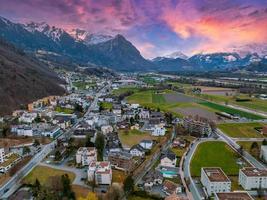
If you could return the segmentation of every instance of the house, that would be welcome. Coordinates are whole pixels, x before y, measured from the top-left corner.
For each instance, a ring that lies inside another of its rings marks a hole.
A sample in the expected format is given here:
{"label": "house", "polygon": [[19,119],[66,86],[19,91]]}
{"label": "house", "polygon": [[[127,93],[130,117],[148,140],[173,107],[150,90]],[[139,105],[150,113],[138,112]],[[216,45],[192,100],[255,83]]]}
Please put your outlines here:
{"label": "house", "polygon": [[139,124],[137,123],[133,125],[129,128],[132,130],[139,130],[140,128]]}
{"label": "house", "polygon": [[133,156],[129,153],[124,151],[120,151],[118,152],[110,152],[108,155],[108,161],[110,162],[111,166],[117,169],[122,170],[128,172],[132,172],[132,169],[133,171],[135,164],[134,166]]}
{"label": "house", "polygon": [[203,120],[204,121],[199,120],[195,120],[189,117],[185,117],[187,118],[184,118],[183,123],[184,128],[191,134],[198,136],[210,135],[212,132],[212,130],[210,126],[207,122]]}
{"label": "house", "polygon": [[116,104],[114,105],[113,106],[112,112],[116,115],[119,116],[121,116],[122,112],[121,105],[117,104]]}
{"label": "house", "polygon": [[148,110],[144,110],[142,109],[139,113],[139,118],[142,119],[149,119],[150,115],[150,111]]}
{"label": "house", "polygon": [[56,114],[52,122],[54,124],[59,126],[60,128],[65,129],[69,128],[72,124],[75,124],[77,120],[77,116],[73,114],[67,114],[59,113],[61,114]]}
{"label": "house", "polygon": [[250,167],[248,167],[239,170],[239,183],[245,190],[258,189],[267,189],[267,169],[262,169]]}
{"label": "house", "polygon": [[221,168],[217,167],[208,167],[206,168],[201,168],[201,182],[202,184],[205,188],[208,195],[209,196],[213,195],[214,193],[225,192],[230,192],[231,190],[231,182],[229,178],[226,175]]}
{"label": "house", "polygon": [[91,162],[97,161],[97,152],[95,147],[80,147],[76,153],[76,162],[77,164],[81,164],[83,166],[90,165]]}
{"label": "house", "polygon": [[101,127],[101,132],[105,135],[109,133],[113,132],[113,127],[110,125],[105,125]]}
{"label": "house", "polygon": [[146,150],[151,150],[153,146],[153,141],[151,140],[143,140],[138,144],[141,146]]}
{"label": "house", "polygon": [[214,200],[240,200],[238,199],[243,200],[253,200],[253,198],[247,193],[249,192],[241,191],[237,191],[235,192],[227,192],[215,193],[214,198]]}
{"label": "house", "polygon": [[112,181],[112,171],[111,167],[110,162],[103,161],[105,162],[91,162],[88,168],[87,174],[88,176],[88,181],[92,182],[93,180],[98,185],[111,185]]}
{"label": "house", "polygon": [[262,145],[261,148],[260,158],[262,158],[266,163],[267,161],[267,145]]}
{"label": "house", "polygon": [[85,139],[87,137],[91,139],[89,140],[93,143],[95,143],[95,142],[97,135],[97,133],[95,129],[82,130],[76,129],[75,131],[74,129],[73,135],[70,137],[74,138],[78,138],[83,139],[81,138]]}
{"label": "house", "polygon": [[122,122],[118,122],[116,126],[120,129],[129,129],[130,125],[127,121],[120,121]]}
{"label": "house", "polygon": [[117,152],[121,151],[122,147],[120,140],[118,136],[118,133],[117,132],[113,132],[107,135],[106,136],[106,147],[105,147],[108,152]]}
{"label": "house", "polygon": [[181,139],[175,139],[172,144],[173,149],[174,148],[178,147],[181,148],[185,148],[186,146],[186,141]]}
{"label": "house", "polygon": [[158,171],[156,170],[152,170],[154,171],[148,171],[150,172],[146,175],[145,176],[143,179],[145,188],[150,189],[155,185],[161,185],[163,182],[163,178],[162,174]]}
{"label": "house", "polygon": [[136,156],[142,157],[145,156],[145,150],[141,145],[137,144],[137,145],[132,146],[129,152],[130,152],[131,155]]}
{"label": "house", "polygon": [[161,166],[168,167],[175,167],[176,165],[177,160],[176,155],[176,154],[171,151],[167,151],[161,158],[160,163]]}
{"label": "house", "polygon": [[152,130],[152,136],[164,136],[166,132],[166,128],[162,127],[156,125]]}
{"label": "house", "polygon": [[11,128],[11,132],[17,134],[19,136],[26,136],[30,137],[34,136],[34,131],[31,125],[13,125]]}
{"label": "house", "polygon": [[136,109],[140,107],[140,105],[138,104],[130,104],[130,108],[132,109]]}
{"label": "house", "polygon": [[5,152],[4,148],[0,148],[0,163],[3,163],[5,158]]}
{"label": "house", "polygon": [[178,193],[179,185],[171,181],[167,180],[165,180],[163,184],[163,192],[168,196],[172,194],[176,194]]}

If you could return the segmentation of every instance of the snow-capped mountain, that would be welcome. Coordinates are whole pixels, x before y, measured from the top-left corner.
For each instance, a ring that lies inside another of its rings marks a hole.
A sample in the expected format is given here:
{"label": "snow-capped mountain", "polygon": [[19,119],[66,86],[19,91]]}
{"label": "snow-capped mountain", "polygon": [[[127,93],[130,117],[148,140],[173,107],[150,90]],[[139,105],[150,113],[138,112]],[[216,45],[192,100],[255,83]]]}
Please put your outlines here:
{"label": "snow-capped mountain", "polygon": [[48,37],[52,39],[54,41],[59,41],[61,37],[65,32],[63,29],[54,27],[55,26],[51,26],[44,22],[39,23],[31,22],[24,25],[25,29],[29,31],[30,32],[34,33],[36,31],[44,34]]}
{"label": "snow-capped mountain", "polygon": [[188,56],[187,56],[183,53],[179,51],[175,52],[174,52],[168,55],[163,56],[166,58],[171,58],[176,59],[177,58],[186,59],[184,60],[188,59]]}
{"label": "snow-capped mountain", "polygon": [[87,45],[95,45],[101,43],[106,42],[112,39],[114,39],[114,37],[109,35],[99,34],[93,34],[81,29],[72,29],[72,30],[68,32],[75,40],[80,41]]}
{"label": "snow-capped mountain", "polygon": [[230,50],[230,51],[238,53],[242,58],[246,57],[248,54],[252,54],[257,53],[258,56],[261,57],[261,58],[266,56],[267,54],[267,43],[263,43],[259,44],[255,43],[251,43],[253,44],[249,44],[240,46],[233,46]]}

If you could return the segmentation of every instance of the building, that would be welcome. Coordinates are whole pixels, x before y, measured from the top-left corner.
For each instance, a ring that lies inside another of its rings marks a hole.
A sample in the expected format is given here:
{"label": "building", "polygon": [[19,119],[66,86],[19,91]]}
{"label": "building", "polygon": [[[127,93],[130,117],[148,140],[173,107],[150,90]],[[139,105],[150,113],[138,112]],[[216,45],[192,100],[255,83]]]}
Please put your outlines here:
{"label": "building", "polygon": [[80,147],[77,152],[76,155],[76,162],[77,164],[81,164],[83,166],[90,165],[91,162],[93,162],[97,161],[97,152],[95,147]]}
{"label": "building", "polygon": [[117,169],[122,170],[127,172],[131,172],[134,168],[135,164],[134,163],[132,154],[129,153],[124,151],[121,151],[117,152],[110,152],[108,155],[108,161],[110,162],[111,166]]}
{"label": "building", "polygon": [[261,169],[250,167],[246,168],[244,168],[239,170],[239,183],[245,190],[258,189],[266,189],[267,187],[267,169]]}
{"label": "building", "polygon": [[210,196],[215,193],[224,192],[230,192],[231,190],[231,182],[230,180],[222,170],[221,168],[216,167],[212,167],[210,168],[201,168],[201,182],[202,184],[205,188],[208,195],[209,196]]}
{"label": "building", "polygon": [[155,170],[152,170],[148,172],[143,178],[145,189],[149,189],[155,185],[161,185],[163,182],[163,177],[161,173],[159,171]]}
{"label": "building", "polygon": [[130,150],[130,154],[134,155],[132,156],[137,156],[141,157],[145,156],[145,149],[141,146],[138,144],[133,146],[132,147]]}
{"label": "building", "polygon": [[153,146],[153,141],[151,140],[143,140],[138,144],[141,146],[146,150],[151,150]]}
{"label": "building", "polygon": [[166,167],[174,167],[176,166],[177,158],[176,159],[176,154],[171,151],[167,151],[161,158],[160,163],[161,166]]}
{"label": "building", "polygon": [[37,113],[31,113],[25,112],[18,118],[19,122],[24,123],[32,123],[37,117]]}
{"label": "building", "polygon": [[193,118],[186,117],[185,119],[184,117],[183,124],[184,128],[191,134],[198,136],[210,135],[212,132],[212,130],[210,126],[206,121],[197,120],[191,119]]}
{"label": "building", "polygon": [[5,173],[10,169],[17,163],[21,160],[21,157],[16,153],[12,153],[11,151],[11,153],[4,155],[4,159],[2,163],[0,163],[0,173]]}
{"label": "building", "polygon": [[163,184],[163,192],[168,196],[172,194],[176,194],[180,191],[178,191],[179,185],[171,181],[167,180],[165,180]]}
{"label": "building", "polygon": [[149,119],[150,115],[150,111],[148,110],[141,110],[139,114],[140,119]]}
{"label": "building", "polygon": [[156,125],[152,130],[152,136],[164,136],[166,132],[166,128],[162,127]]}
{"label": "building", "polygon": [[5,153],[4,148],[0,148],[0,163],[3,163],[5,158]]}
{"label": "building", "polygon": [[101,132],[105,135],[109,133],[113,132],[113,127],[109,125],[105,125],[101,127]]}
{"label": "building", "polygon": [[261,148],[260,158],[262,158],[266,163],[267,161],[267,145],[262,145]]}
{"label": "building", "polygon": [[112,181],[112,171],[111,167],[110,162],[109,162],[103,161],[105,162],[91,162],[91,164],[90,164],[87,172],[88,176],[88,181],[96,181],[94,182],[98,185],[111,185]]}
{"label": "building", "polygon": [[238,199],[243,200],[253,200],[253,198],[246,192],[242,192],[236,191],[238,192],[229,192],[215,193],[214,200],[240,200]]}
{"label": "building", "polygon": [[44,130],[41,134],[46,137],[54,138],[58,136],[59,134],[60,136],[61,131],[60,127],[56,126],[52,127],[50,127]]}

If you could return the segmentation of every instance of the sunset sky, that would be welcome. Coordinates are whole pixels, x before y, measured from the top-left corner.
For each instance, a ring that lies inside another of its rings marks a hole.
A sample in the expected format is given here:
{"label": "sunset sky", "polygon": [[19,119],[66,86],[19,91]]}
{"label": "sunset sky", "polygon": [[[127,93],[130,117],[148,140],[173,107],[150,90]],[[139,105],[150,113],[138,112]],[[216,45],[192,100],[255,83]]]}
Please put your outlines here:
{"label": "sunset sky", "polygon": [[76,28],[81,28],[93,33],[102,33],[114,35],[118,33],[122,34],[136,46],[146,58],[151,58],[160,55],[164,55],[179,50],[189,55],[199,52],[205,52],[226,51],[230,49],[234,46],[240,46],[253,43],[267,43],[267,0],[0,0],[0,15],[16,22],[25,22],[34,21],[39,22],[44,21],[50,24],[67,29]]}

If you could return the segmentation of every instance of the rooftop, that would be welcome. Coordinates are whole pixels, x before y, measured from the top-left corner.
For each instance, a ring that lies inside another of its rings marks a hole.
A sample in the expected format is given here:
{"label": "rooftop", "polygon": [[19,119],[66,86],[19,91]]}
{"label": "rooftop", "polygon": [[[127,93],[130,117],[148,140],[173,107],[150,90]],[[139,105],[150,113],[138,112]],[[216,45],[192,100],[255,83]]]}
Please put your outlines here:
{"label": "rooftop", "polygon": [[267,169],[261,169],[250,167],[246,167],[248,168],[244,168],[240,170],[247,176],[267,176]]}
{"label": "rooftop", "polygon": [[217,167],[213,167],[215,168],[202,168],[206,174],[209,180],[209,181],[214,182],[230,182],[229,178],[226,175],[221,168]]}
{"label": "rooftop", "polygon": [[253,200],[253,198],[246,192],[226,192],[222,193],[216,193],[217,196],[219,200],[241,200],[239,199],[246,200]]}

